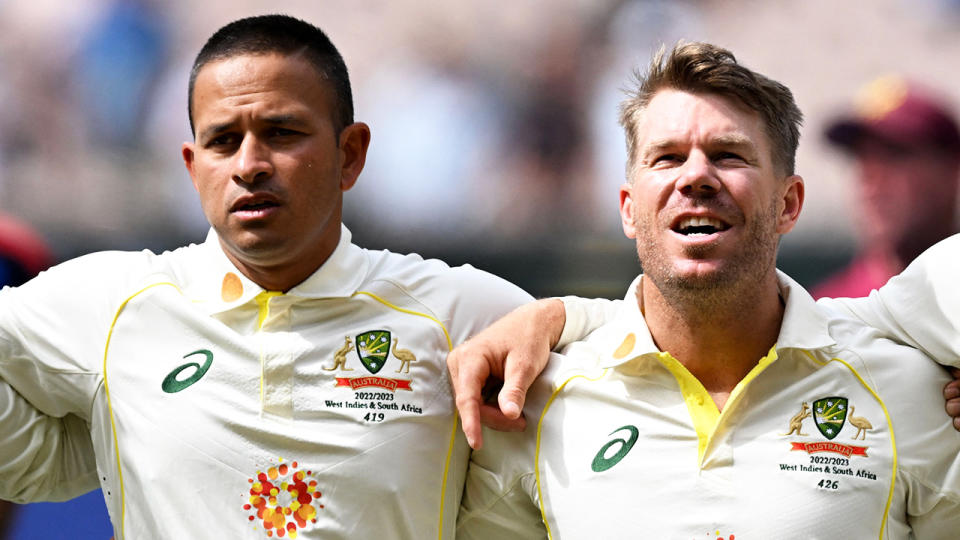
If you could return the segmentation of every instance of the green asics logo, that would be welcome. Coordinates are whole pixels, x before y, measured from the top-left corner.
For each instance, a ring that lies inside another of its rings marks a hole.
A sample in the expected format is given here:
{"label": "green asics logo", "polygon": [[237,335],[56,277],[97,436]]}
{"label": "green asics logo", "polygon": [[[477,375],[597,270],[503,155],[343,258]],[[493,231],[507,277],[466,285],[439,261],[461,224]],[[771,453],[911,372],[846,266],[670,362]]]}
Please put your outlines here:
{"label": "green asics logo", "polygon": [[[196,362],[189,362],[178,367],[168,374],[164,379],[161,386],[163,391],[167,393],[175,393],[183,390],[192,385],[201,379],[212,365],[213,355],[211,351],[205,349],[202,349],[189,353],[183,357],[184,359],[198,355],[203,355],[206,359],[202,366]],[[195,371],[189,376],[178,381],[177,376],[189,368],[195,368]]]}
{"label": "green asics logo", "polygon": [[[611,432],[610,435],[625,430],[629,432],[629,439],[617,438],[612,440],[603,446],[595,456],[592,462],[591,467],[594,472],[602,472],[611,468],[622,460],[632,448],[638,439],[639,433],[637,428],[631,425],[626,425]],[[607,457],[607,452],[616,445],[620,445],[618,449],[614,454]]]}

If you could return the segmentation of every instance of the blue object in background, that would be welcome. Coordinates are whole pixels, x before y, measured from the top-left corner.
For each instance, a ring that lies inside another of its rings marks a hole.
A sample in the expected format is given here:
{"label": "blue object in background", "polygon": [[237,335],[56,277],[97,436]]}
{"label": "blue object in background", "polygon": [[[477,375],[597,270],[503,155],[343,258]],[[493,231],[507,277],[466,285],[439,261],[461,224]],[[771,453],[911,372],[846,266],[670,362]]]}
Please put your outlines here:
{"label": "blue object in background", "polygon": [[17,506],[11,517],[5,540],[109,540],[114,534],[107,512],[102,493],[99,489],[69,501],[60,503],[34,503],[27,505]]}
{"label": "blue object in background", "polygon": [[84,38],[75,62],[75,78],[84,112],[93,129],[93,137],[96,142],[125,147],[139,143],[142,137],[143,117],[154,84],[166,61],[170,46],[167,22],[158,9],[159,4],[151,0],[114,0],[106,10],[102,19],[92,27]]}

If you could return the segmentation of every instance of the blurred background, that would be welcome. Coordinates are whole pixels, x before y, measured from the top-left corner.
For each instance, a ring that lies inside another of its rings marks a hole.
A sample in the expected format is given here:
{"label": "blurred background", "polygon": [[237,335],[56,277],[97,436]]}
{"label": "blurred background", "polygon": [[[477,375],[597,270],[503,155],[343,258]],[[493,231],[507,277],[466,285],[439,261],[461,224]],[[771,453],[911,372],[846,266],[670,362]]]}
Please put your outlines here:
{"label": "blurred background", "polygon": [[[768,2],[744,0],[533,0],[510,2],[427,0],[355,1],[175,0],[0,0],[0,210],[29,224],[45,239],[54,262],[102,249],[167,249],[203,240],[207,226],[180,157],[180,143],[190,137],[186,114],[186,88],[190,64],[205,39],[223,24],[243,16],[280,11],[299,16],[323,28],[342,52],[352,75],[357,119],[370,123],[373,135],[367,167],[355,189],[346,195],[346,221],[359,245],[421,254],[474,265],[510,279],[537,296],[561,294],[619,297],[638,269],[634,247],[620,232],[617,189],[624,177],[625,151],[616,111],[634,66],[645,66],[653,50],[681,39],[709,41],[732,49],[742,63],[790,86],[805,116],[797,167],[806,180],[806,206],[798,228],[783,240],[780,267],[811,288],[855,258],[883,216],[864,209],[863,171],[849,150],[830,142],[824,134],[839,118],[863,113],[863,88],[878,77],[894,74],[929,87],[950,115],[960,95],[956,66],[960,53],[960,0],[820,0]],[[11,513],[7,538],[108,538],[94,510],[71,511],[44,505],[35,514]],[[67,522],[66,533],[38,532],[45,522]],[[955,193],[956,175],[926,189]],[[953,232],[956,201],[952,199],[947,231]]]}

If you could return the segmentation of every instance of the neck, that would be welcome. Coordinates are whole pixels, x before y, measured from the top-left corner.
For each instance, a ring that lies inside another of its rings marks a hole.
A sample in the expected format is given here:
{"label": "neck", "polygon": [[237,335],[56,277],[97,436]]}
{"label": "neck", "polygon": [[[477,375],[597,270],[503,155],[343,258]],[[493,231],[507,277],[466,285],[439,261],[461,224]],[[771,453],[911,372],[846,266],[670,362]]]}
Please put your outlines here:
{"label": "neck", "polygon": [[249,254],[236,254],[221,240],[221,246],[226,256],[239,271],[249,279],[267,291],[277,291],[285,293],[307,279],[327,261],[336,249],[340,239],[339,227],[335,233],[316,243],[314,249],[299,257],[277,256],[277,254],[266,254],[260,257]]}
{"label": "neck", "polygon": [[654,341],[661,350],[668,352],[681,363],[701,382],[721,409],[732,390],[770,349],[775,344],[783,317],[784,307],[779,295],[775,271],[771,270],[759,283],[755,280],[735,286],[701,290],[662,290],[651,280],[644,278],[638,291],[640,305]]}
{"label": "neck", "polygon": [[277,291],[285,293],[308,278],[319,266],[312,269],[300,267],[274,267],[245,263],[239,260],[235,260],[228,254],[235,267],[249,279],[267,291]]}

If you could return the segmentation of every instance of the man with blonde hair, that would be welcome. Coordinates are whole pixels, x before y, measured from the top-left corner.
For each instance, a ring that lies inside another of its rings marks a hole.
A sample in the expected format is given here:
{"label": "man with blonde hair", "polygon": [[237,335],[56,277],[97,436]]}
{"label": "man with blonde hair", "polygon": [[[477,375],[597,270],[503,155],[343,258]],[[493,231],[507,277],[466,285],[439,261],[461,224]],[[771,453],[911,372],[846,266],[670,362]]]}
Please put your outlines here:
{"label": "man with blonde hair", "polygon": [[635,241],[643,272],[629,288],[622,303],[591,316],[595,333],[564,348],[532,387],[524,411],[534,427],[521,434],[484,432],[485,443],[473,456],[458,524],[458,538],[553,537],[557,538],[714,537],[744,538],[881,537],[953,538],[960,523],[960,436],[943,419],[938,391],[950,378],[919,351],[882,339],[875,330],[831,314],[775,266],[778,239],[796,224],[804,199],[803,181],[793,170],[801,115],[788,88],[739,64],[729,51],[705,43],[688,43],[656,56],[636,92],[624,104],[621,117],[629,145],[628,182],[619,189],[623,232]]}

